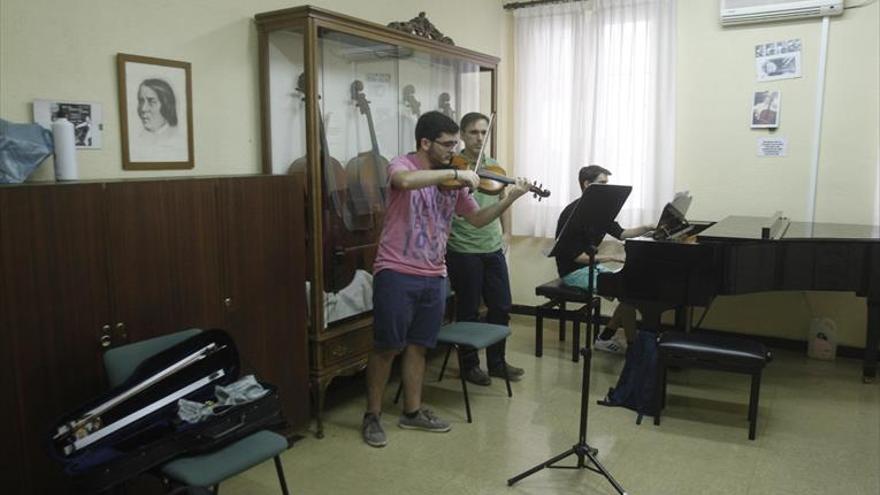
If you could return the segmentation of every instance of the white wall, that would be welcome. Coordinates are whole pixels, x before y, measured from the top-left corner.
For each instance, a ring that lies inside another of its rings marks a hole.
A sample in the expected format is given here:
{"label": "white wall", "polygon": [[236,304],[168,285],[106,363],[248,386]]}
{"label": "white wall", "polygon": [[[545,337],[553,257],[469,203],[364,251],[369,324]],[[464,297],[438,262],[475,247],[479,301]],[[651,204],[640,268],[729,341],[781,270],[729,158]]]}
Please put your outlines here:
{"label": "white wall", "polygon": [[[78,152],[82,178],[125,178],[174,174],[199,175],[253,173],[260,170],[256,29],[253,14],[297,5],[273,0],[207,0],[136,2],[129,0],[1,0],[0,5],[0,117],[17,122],[31,122],[31,100],[41,98],[99,101],[104,104],[104,150]],[[780,208],[795,220],[805,216],[820,20],[721,29],[716,0],[680,1],[678,13],[677,187],[695,193],[694,218],[718,219],[732,213],[765,215]],[[832,19],[817,214],[822,221],[873,223],[880,141],[878,110],[880,94],[880,8],[876,3]],[[115,54],[121,52],[192,62],[196,168],[192,171],[131,172],[121,170]],[[410,19],[423,9],[434,23],[461,46],[502,57],[499,75],[499,161],[510,168],[510,131],[516,112],[512,105],[512,16],[501,9],[504,0],[450,0],[441,4],[425,0],[313,0],[314,5],[380,23]],[[818,294],[782,293],[719,299],[705,324],[712,327],[800,338],[811,315],[837,318],[844,343],[863,346],[865,318],[864,301],[847,294]],[[776,87],[782,91],[781,127],[774,133],[789,139],[789,157],[779,159],[760,159],[755,156],[755,138],[768,132],[748,129],[749,101],[752,90]],[[795,37],[803,39],[804,78],[776,83],[754,83],[753,45]],[[546,239],[518,239],[510,254],[514,303],[535,305],[534,286],[556,276],[554,263],[540,254]],[[51,159],[37,173],[35,179],[52,179]]]}
{"label": "white wall", "polygon": [[[696,196],[692,209],[694,218],[717,219],[732,213],[769,216],[778,209],[794,220],[806,220],[810,176],[821,23],[820,19],[722,28],[718,22],[718,2],[687,2],[687,8],[679,8],[678,25],[676,188],[689,190]],[[878,71],[880,16],[876,2],[868,7],[848,10],[840,17],[831,17],[816,218],[821,221],[871,224],[874,216],[874,188],[878,163],[878,136],[880,132]],[[754,45],[781,40],[802,39],[802,78],[755,83]],[[777,89],[781,91],[780,127],[776,131],[749,129],[750,101],[753,90]],[[787,137],[789,155],[784,158],[757,158],[756,143],[758,136]]]}
{"label": "white wall", "polygon": [[[717,2],[687,2],[688,7],[679,9],[678,28],[676,189],[688,189],[695,195],[692,218],[719,219],[731,214],[768,216],[778,209],[794,220],[808,219],[807,200],[809,191],[821,26],[821,19],[722,28],[717,21]],[[847,10],[842,16],[831,18],[816,205],[816,221],[873,224],[880,137],[880,7],[876,2],[864,8]],[[809,293],[791,292],[719,298],[704,324],[708,327],[803,339],[811,317],[828,316],[838,321],[841,342],[863,347],[866,318],[865,300],[846,293]],[[760,83],[755,82],[754,45],[787,39],[802,39],[802,78]],[[751,92],[766,89],[781,90],[780,127],[774,131],[748,129]],[[767,135],[788,138],[788,155],[784,158],[760,158],[756,156],[756,138]]]}
{"label": "white wall", "polygon": [[[0,117],[16,122],[32,122],[31,102],[37,98],[102,102],[104,113],[104,149],[77,151],[81,179],[257,173],[260,169],[259,91],[256,29],[253,20],[254,14],[301,5],[296,2],[269,0],[156,0],[148,3],[129,0],[1,0],[0,5]],[[115,56],[119,52],[191,62],[192,67],[195,169],[191,171],[132,172],[121,169],[117,82]],[[427,0],[312,0],[312,5],[383,24],[410,19],[423,10],[432,22],[460,46],[498,56],[502,53],[502,3],[497,0],[451,0],[440,3]],[[53,179],[51,158],[32,176],[36,181]]]}
{"label": "white wall", "polygon": [[[821,19],[722,28],[718,22],[718,1],[679,1],[677,20],[676,190],[688,189],[695,195],[691,218],[717,220],[731,214],[768,216],[779,209],[796,221],[806,219]],[[864,8],[849,10],[831,21],[817,201],[817,221],[875,224],[875,201],[880,143],[880,6],[876,2]],[[866,312],[864,300],[848,293],[817,293],[785,292],[718,298],[704,323],[704,327],[803,340],[812,317],[828,316],[837,321],[841,343],[864,346]],[[514,303],[532,305],[542,301],[534,295],[534,287],[555,277],[555,264],[537,254],[551,241],[519,238],[511,248],[510,263]],[[755,44],[801,38],[803,54],[802,79],[763,83],[755,83],[754,52]],[[782,92],[780,126],[776,131],[749,129],[750,101],[753,90],[778,89]],[[787,158],[757,158],[756,138],[770,135],[788,138]]]}

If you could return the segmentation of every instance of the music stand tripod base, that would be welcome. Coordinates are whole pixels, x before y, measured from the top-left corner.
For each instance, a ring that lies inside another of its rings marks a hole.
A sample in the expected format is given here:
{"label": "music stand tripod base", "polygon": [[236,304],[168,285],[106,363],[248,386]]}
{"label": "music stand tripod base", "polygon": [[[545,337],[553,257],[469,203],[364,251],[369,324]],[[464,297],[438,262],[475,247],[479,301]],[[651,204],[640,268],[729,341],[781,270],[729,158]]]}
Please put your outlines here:
{"label": "music stand tripod base", "polygon": [[[583,369],[579,441],[572,448],[537,465],[530,469],[507,480],[508,487],[517,482],[545,468],[574,469],[587,469],[604,476],[620,495],[625,495],[627,493],[608,471],[596,458],[597,450],[588,445],[586,441],[587,415],[588,411],[591,353],[590,348],[584,347],[580,351],[583,357]],[[577,464],[573,466],[554,466],[558,462],[572,455],[577,455]],[[591,465],[586,464],[588,459]]]}

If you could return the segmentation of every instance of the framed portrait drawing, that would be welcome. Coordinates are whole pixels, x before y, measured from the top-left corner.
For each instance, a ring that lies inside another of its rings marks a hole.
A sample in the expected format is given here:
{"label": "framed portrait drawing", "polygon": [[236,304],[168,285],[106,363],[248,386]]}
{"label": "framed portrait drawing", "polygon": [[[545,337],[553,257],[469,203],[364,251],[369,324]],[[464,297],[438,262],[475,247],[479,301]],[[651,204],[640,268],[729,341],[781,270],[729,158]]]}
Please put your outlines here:
{"label": "framed portrait drawing", "polygon": [[191,71],[189,63],[119,53],[117,58],[123,170],[136,170],[191,169],[194,165],[192,113]]}

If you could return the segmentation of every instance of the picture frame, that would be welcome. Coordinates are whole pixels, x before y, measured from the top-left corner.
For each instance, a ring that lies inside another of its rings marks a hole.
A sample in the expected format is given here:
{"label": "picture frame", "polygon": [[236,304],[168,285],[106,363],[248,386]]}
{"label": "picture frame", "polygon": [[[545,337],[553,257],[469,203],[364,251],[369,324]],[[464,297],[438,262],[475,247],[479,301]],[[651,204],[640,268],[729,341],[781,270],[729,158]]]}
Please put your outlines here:
{"label": "picture frame", "polygon": [[754,91],[752,99],[751,116],[751,128],[777,128],[779,125],[780,104],[781,94],[779,90],[767,90],[763,91]]}
{"label": "picture frame", "polygon": [[194,165],[192,110],[191,63],[127,54],[117,53],[117,62],[122,159],[123,170],[155,170],[192,169]]}

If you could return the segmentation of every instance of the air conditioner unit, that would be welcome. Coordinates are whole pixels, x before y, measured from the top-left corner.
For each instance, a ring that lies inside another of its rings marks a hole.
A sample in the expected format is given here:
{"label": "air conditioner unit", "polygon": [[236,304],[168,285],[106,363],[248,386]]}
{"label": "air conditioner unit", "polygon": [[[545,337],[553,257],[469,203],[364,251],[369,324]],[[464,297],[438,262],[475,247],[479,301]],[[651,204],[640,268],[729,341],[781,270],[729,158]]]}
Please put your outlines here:
{"label": "air conditioner unit", "polygon": [[844,10],[844,0],[793,0],[789,1],[781,0],[720,0],[720,17],[722,25],[733,25],[750,23],[771,22],[842,14]]}

